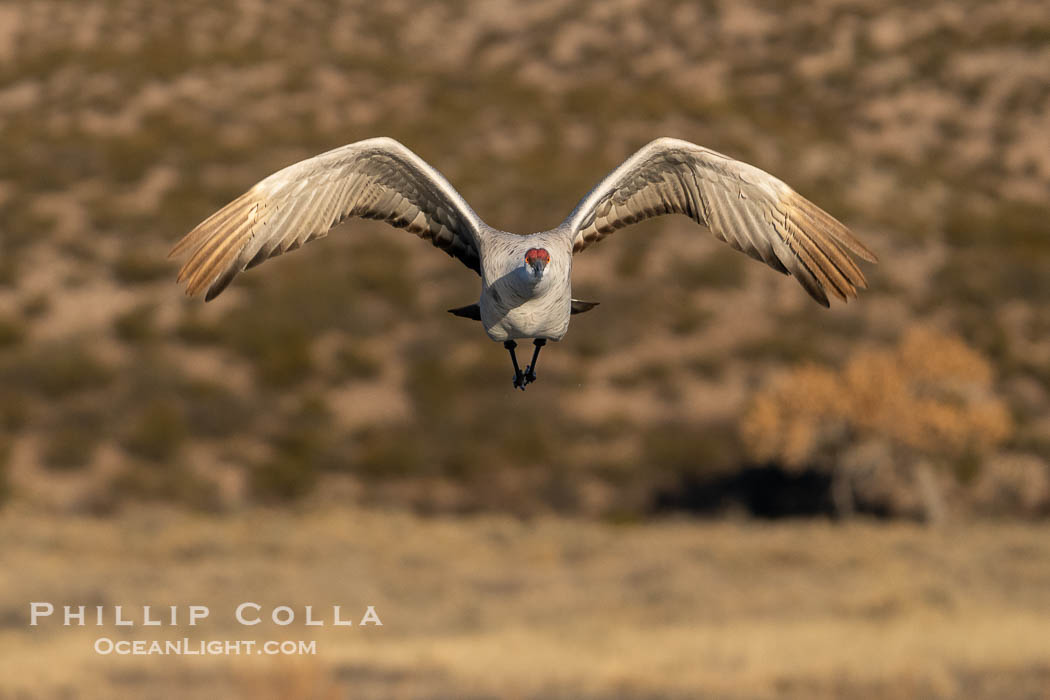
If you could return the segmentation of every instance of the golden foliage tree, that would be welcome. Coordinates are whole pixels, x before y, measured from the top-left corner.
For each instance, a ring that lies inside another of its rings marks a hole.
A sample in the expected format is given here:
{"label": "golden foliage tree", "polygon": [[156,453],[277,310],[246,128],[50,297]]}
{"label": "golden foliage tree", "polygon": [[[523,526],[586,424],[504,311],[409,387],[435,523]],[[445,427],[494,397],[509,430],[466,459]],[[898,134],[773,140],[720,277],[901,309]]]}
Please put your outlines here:
{"label": "golden foliage tree", "polygon": [[[940,494],[929,467],[936,465],[953,467],[959,476],[971,475],[987,455],[1011,435],[1012,425],[1006,404],[994,393],[992,368],[989,361],[959,338],[922,327],[909,330],[895,347],[858,352],[840,370],[808,364],[778,377],[756,395],[741,422],[742,436],[754,460],[778,462],[788,467],[816,466],[833,470],[836,507],[842,512],[852,511],[854,483],[861,472],[878,472],[883,482],[894,479],[898,498],[890,497],[890,510],[909,510],[909,500],[926,519],[938,518]],[[911,490],[912,499],[900,494]]]}

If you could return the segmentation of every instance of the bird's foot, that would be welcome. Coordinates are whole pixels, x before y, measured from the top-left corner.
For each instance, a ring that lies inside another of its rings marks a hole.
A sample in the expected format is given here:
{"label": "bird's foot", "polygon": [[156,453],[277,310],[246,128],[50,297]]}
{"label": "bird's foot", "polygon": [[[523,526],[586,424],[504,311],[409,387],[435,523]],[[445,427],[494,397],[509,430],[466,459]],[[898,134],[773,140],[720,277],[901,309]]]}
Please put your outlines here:
{"label": "bird's foot", "polygon": [[515,373],[513,380],[513,385],[515,389],[521,389],[524,391],[526,383],[525,379],[525,375],[520,369],[515,353],[516,343],[512,340],[508,340],[504,342],[504,346],[509,352]]}
{"label": "bird's foot", "polygon": [[514,388],[524,391],[527,385],[536,381],[537,377],[535,371],[538,355],[540,350],[546,343],[546,339],[538,339],[534,341],[535,348],[531,363],[527,366],[524,372],[520,371],[515,352],[516,344],[513,340],[504,341],[504,346],[509,352],[515,372],[513,383]]}
{"label": "bird's foot", "polygon": [[542,347],[544,347],[547,341],[542,338],[533,340],[535,347],[531,362],[526,368],[523,376],[524,378],[524,383],[523,387],[528,384],[536,381],[537,377],[535,371],[535,367],[537,366],[538,356]]}

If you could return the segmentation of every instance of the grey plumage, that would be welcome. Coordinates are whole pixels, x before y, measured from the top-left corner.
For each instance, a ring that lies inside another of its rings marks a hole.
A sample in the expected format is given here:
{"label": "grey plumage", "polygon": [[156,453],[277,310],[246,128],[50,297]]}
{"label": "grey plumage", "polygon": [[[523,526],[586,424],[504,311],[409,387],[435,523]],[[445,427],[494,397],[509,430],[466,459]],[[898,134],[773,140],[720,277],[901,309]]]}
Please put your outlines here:
{"label": "grey plumage", "polygon": [[[450,314],[472,320],[481,321],[481,316],[480,305],[476,303],[448,310]],[[586,312],[599,305],[599,302],[592,302],[574,299],[571,299],[570,308],[570,314],[575,315]]]}
{"label": "grey plumage", "polygon": [[[480,319],[491,339],[505,342],[523,338],[560,340],[567,330],[571,314],[586,311],[595,304],[571,299],[572,255],[629,224],[664,214],[681,213],[706,226],[720,240],[785,274],[792,274],[815,300],[827,307],[829,292],[845,301],[867,284],[852,255],[874,263],[877,258],[844,225],[773,176],[757,168],[686,141],[661,137],[642,148],[598,183],[556,229],[524,236],[498,230],[484,223],[442,175],[404,146],[390,138],[374,138],[350,144],[292,165],[269,176],[198,225],[175,246],[170,255],[189,254],[177,277],[191,295],[207,290],[206,301],[218,296],[239,272],[322,236],[347,217],[378,218],[427,240],[482,276],[479,303],[451,311],[457,315]],[[526,260],[537,249],[549,258]]]}

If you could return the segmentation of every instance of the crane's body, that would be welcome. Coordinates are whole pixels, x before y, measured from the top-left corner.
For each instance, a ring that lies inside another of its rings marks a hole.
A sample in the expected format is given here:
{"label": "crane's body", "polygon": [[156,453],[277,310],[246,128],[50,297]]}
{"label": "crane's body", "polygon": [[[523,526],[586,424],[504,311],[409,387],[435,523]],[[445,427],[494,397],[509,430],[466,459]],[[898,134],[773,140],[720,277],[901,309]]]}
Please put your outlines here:
{"label": "crane's body", "polygon": [[[482,285],[479,303],[481,321],[489,337],[495,341],[542,338],[549,340],[560,340],[567,331],[571,314],[571,236],[559,229],[523,236],[488,228],[482,240]],[[531,249],[548,251],[549,260],[538,274],[533,271],[538,267],[520,264]]]}

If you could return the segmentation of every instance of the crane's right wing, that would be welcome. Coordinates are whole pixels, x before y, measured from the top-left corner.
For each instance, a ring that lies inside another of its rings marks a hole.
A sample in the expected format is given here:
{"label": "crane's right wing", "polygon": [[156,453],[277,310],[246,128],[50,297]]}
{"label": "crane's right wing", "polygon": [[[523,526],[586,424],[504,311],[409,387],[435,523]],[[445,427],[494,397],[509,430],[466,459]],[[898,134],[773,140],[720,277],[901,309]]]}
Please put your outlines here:
{"label": "crane's right wing", "polygon": [[207,288],[206,302],[218,296],[239,272],[327,234],[331,228],[351,216],[381,220],[422,237],[480,274],[479,239],[482,222],[461,196],[441,174],[398,141],[382,137],[356,142],[302,161],[272,174],[199,224],[174,247],[169,255],[191,254],[179,272],[178,281],[187,283],[187,294],[194,295]]}

